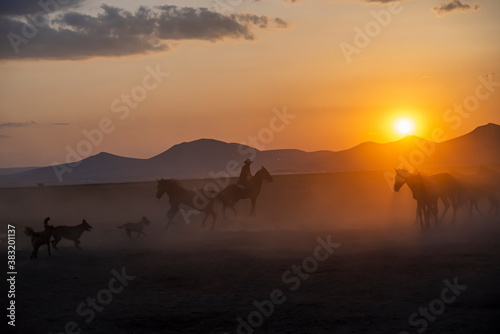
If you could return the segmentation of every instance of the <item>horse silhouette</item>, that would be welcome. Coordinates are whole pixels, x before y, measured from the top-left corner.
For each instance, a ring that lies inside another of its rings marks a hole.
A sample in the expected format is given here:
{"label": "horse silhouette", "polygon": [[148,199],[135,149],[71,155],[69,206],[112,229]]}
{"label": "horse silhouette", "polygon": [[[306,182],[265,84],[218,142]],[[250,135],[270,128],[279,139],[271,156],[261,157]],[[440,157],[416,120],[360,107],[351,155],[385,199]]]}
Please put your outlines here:
{"label": "horse silhouette", "polygon": [[237,213],[234,206],[239,200],[244,199],[251,199],[251,205],[250,214],[251,216],[255,215],[255,210],[256,202],[257,198],[261,191],[263,181],[267,181],[272,182],[273,178],[266,169],[262,166],[260,170],[256,172],[252,179],[248,182],[248,187],[243,187],[237,184],[233,184],[229,185],[220,192],[216,197],[223,205],[223,209],[222,209],[224,218],[226,218],[226,209],[230,208],[236,215]]}
{"label": "horse silhouette", "polygon": [[165,228],[168,228],[170,223],[174,223],[173,219],[179,210],[182,203],[197,210],[206,213],[201,225],[205,228],[205,223],[208,217],[209,216],[213,217],[213,221],[211,231],[214,228],[217,216],[213,208],[213,199],[209,199],[205,204],[201,205],[195,201],[197,194],[192,190],[186,189],[179,184],[177,180],[171,179],[161,179],[157,181],[157,189],[156,198],[160,199],[166,192],[169,197],[170,208],[167,214],[167,224]]}
{"label": "horse silhouette", "polygon": [[[475,174],[466,174],[453,170],[450,172],[459,179],[464,188],[463,199],[469,203],[469,215],[472,216],[474,209],[483,217],[491,215],[495,210],[495,215],[499,215],[499,202],[496,194],[500,191],[500,173],[494,170],[484,166],[481,166]],[[484,198],[489,201],[490,207],[486,215],[479,209],[479,201]]]}
{"label": "horse silhouette", "polygon": [[[440,173],[428,176],[424,175],[411,173],[403,169],[396,169],[396,175],[394,189],[397,192],[406,182],[419,182],[419,189],[416,189],[417,193],[417,211],[420,199],[420,206],[424,205],[423,210],[424,216],[427,210],[429,220],[431,215],[435,217],[436,223],[443,220],[450,206],[452,206],[453,212],[452,222],[455,222],[457,211],[461,204],[461,198],[463,191],[463,187],[457,179],[449,173]],[[438,211],[437,203],[439,198],[445,207],[439,218],[437,217]]]}
{"label": "horse silhouette", "polygon": [[417,201],[416,216],[416,221],[420,223],[421,229],[424,230],[424,217],[425,219],[425,227],[430,228],[430,220],[433,216],[435,223],[437,223],[437,199],[427,194],[425,190],[421,174],[413,174],[403,169],[396,169],[396,175],[394,189],[397,193],[405,183],[406,183],[412,192],[413,198]]}

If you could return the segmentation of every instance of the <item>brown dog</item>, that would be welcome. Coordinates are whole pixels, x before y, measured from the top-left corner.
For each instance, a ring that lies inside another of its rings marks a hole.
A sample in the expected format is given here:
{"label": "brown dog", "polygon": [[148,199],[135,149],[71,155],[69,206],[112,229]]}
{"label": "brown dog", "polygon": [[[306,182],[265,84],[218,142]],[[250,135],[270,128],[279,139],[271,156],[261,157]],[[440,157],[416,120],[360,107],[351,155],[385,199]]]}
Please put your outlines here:
{"label": "brown dog", "polygon": [[54,239],[52,242],[53,247],[57,250],[57,244],[63,237],[67,239],[72,240],[75,244],[76,248],[80,249],[79,245],[80,243],[79,239],[84,231],[91,231],[92,227],[84,218],[81,224],[74,226],[57,226],[54,228],[53,235]]}
{"label": "brown dog", "polygon": [[47,224],[51,217],[47,217],[44,221],[44,231],[40,232],[35,232],[30,226],[26,226],[24,232],[27,235],[31,237],[32,247],[33,245],[33,251],[29,259],[37,258],[37,254],[39,249],[41,245],[47,244],[49,256],[51,256],[50,245],[50,239],[51,239],[54,227]]}

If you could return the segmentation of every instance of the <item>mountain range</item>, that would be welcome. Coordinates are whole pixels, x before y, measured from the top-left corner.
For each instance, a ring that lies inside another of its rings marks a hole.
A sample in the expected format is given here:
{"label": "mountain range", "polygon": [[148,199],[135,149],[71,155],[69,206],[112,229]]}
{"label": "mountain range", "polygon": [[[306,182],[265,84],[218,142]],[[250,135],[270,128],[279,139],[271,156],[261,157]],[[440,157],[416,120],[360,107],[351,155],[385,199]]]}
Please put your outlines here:
{"label": "mountain range", "polygon": [[375,170],[391,170],[395,167],[433,167],[468,166],[486,164],[500,164],[500,125],[490,123],[475,129],[469,133],[459,137],[437,143],[414,136],[408,136],[398,141],[387,143],[366,142],[349,149],[341,151],[323,151],[307,152],[295,149],[259,150],[241,144],[224,142],[211,139],[202,139],[178,144],[159,154],[148,159],[140,159],[124,157],[102,152],[84,159],[76,164],[65,164],[54,166],[15,169],[11,168],[0,169],[0,187],[34,186],[38,184],[51,185],[94,183],[150,181],[159,178],[208,178],[226,175],[226,172],[232,176],[238,175],[242,162],[248,157],[254,161],[252,168],[254,172],[263,165],[273,174],[283,174]]}

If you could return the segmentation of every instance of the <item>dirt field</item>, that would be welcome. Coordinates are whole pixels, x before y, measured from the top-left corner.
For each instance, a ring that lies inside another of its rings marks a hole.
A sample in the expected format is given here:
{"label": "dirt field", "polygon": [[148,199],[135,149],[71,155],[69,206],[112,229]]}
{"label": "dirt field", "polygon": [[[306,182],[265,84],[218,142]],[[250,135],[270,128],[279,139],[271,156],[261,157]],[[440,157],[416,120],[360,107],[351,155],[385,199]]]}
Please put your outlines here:
{"label": "dirt field", "polygon": [[[9,332],[28,333],[450,333],[497,333],[500,313],[500,217],[481,219],[476,214],[471,218],[462,211],[456,224],[446,221],[423,234],[415,223],[415,202],[406,186],[397,194],[387,185],[382,172],[346,173],[276,176],[273,183],[266,184],[258,200],[256,218],[248,218],[249,202],[237,204],[238,217],[219,218],[214,232],[203,231],[200,225],[201,216],[194,216],[188,225],[179,214],[176,225],[164,230],[168,198],[156,199],[156,183],[0,189],[1,233],[6,233],[6,224],[15,224],[17,233],[16,330],[8,327]],[[43,219],[48,215],[53,225],[77,225],[84,217],[94,228],[82,235],[80,251],[69,240],[63,240],[49,258],[45,245],[41,248],[38,259],[30,261],[31,245],[21,229],[28,224],[41,231]],[[153,223],[144,229],[148,237],[130,241],[115,225],[139,221],[143,215]],[[201,188],[206,181],[182,181],[183,186]],[[6,259],[6,239],[2,238],[2,255]]]}

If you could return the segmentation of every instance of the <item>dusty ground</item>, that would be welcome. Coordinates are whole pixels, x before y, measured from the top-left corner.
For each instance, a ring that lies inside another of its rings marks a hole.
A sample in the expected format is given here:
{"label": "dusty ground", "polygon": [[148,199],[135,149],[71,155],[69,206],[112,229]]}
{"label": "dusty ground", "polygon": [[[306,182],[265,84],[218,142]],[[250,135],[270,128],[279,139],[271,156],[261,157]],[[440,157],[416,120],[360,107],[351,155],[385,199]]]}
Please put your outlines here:
{"label": "dusty ground", "polygon": [[[155,199],[155,183],[11,189],[0,189],[2,233],[6,232],[6,222],[17,225],[16,332],[22,333],[162,333],[411,333],[497,333],[500,313],[500,222],[498,218],[479,219],[477,215],[470,218],[463,214],[457,223],[446,222],[424,234],[413,222],[415,204],[406,188],[398,194],[391,192],[380,172],[275,177],[275,182],[265,186],[258,204],[256,219],[247,218],[248,202],[238,206],[239,217],[219,221],[214,233],[201,230],[198,216],[188,226],[177,216],[177,226],[164,230],[167,199]],[[38,260],[29,261],[31,250],[28,238],[20,231],[27,223],[40,230],[45,216],[51,216],[53,224],[77,225],[84,217],[95,229],[82,235],[82,250],[76,249],[70,241],[64,240],[50,258],[44,246],[40,251]],[[145,214],[153,223],[145,229],[149,237],[131,241],[115,225],[139,220]],[[318,238],[340,244],[328,254]],[[123,287],[114,277],[113,270],[130,276]],[[93,320],[87,301],[97,298]],[[449,288],[442,291],[455,281],[459,286],[455,293]],[[184,185],[191,187],[204,183],[187,180]],[[266,306],[259,313],[254,301]],[[4,239],[2,239],[2,256],[6,257]],[[293,272],[293,266],[301,266],[300,271]],[[279,303],[271,305],[272,296]],[[324,260],[313,260],[315,254]]]}

